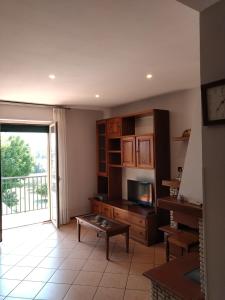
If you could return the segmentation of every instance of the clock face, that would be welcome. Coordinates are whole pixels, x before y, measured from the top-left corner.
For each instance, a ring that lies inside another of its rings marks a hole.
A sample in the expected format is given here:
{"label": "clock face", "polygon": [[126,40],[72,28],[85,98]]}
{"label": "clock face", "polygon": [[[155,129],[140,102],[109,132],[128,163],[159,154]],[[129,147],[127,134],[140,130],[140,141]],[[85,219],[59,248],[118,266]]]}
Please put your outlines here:
{"label": "clock face", "polygon": [[219,86],[208,88],[206,93],[207,97],[208,116],[208,120],[211,121],[221,120],[225,120],[225,84]]}

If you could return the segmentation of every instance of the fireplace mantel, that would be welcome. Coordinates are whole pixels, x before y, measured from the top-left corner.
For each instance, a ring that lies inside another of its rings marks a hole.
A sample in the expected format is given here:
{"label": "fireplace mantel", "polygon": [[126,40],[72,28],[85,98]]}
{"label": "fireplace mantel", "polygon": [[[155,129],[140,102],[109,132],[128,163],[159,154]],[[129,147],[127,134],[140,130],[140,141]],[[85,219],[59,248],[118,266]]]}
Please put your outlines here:
{"label": "fireplace mantel", "polygon": [[160,208],[168,210],[176,211],[191,215],[200,218],[202,218],[202,206],[200,205],[193,204],[186,201],[180,201],[173,197],[165,197],[157,200],[157,207]]}

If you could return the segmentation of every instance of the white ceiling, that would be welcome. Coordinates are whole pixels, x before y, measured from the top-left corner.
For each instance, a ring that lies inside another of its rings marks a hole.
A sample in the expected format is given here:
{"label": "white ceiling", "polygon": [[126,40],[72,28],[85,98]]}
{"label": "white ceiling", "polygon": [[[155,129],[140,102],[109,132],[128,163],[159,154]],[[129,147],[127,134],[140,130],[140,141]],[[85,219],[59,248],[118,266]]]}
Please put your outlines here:
{"label": "white ceiling", "polygon": [[[192,88],[199,85],[199,14],[194,10],[174,0],[47,0],[0,0],[0,99],[52,104],[109,107],[169,92]],[[49,73],[54,73],[57,77],[53,81],[48,78]],[[147,73],[153,73],[153,78],[149,81],[145,77]],[[94,94],[100,94],[100,99],[95,99]]]}

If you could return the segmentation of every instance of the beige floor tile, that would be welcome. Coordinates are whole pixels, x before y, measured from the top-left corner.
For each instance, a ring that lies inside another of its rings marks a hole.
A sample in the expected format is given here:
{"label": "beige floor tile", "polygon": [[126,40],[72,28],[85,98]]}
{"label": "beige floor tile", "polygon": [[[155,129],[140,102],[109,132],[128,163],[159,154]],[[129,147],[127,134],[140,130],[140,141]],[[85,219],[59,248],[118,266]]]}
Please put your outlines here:
{"label": "beige floor tile", "polygon": [[46,283],[40,282],[22,281],[9,295],[10,297],[27,298],[34,298],[38,293],[44,285]]}
{"label": "beige floor tile", "polygon": [[80,271],[80,272],[74,282],[74,284],[87,285],[94,286],[98,286],[100,281],[102,277],[102,273],[98,272],[92,272]]}
{"label": "beige floor tile", "polygon": [[30,251],[29,255],[34,256],[40,256],[44,257],[48,255],[53,249],[51,248],[46,248],[41,246],[37,248],[35,248],[31,253]]}
{"label": "beige floor tile", "polygon": [[6,265],[10,265],[12,266],[16,264],[21,260],[22,260],[23,256],[17,255],[3,254],[5,255],[1,255],[0,258],[0,264]]}
{"label": "beige floor tile", "polygon": [[107,261],[101,261],[91,260],[87,260],[87,261],[83,267],[82,270],[86,271],[103,272],[104,272],[105,269],[107,265]]}
{"label": "beige floor tile", "polygon": [[41,243],[43,247],[48,248],[55,248],[58,244],[59,242],[56,240],[47,240],[49,239],[45,240],[45,241]]}
{"label": "beige floor tile", "polygon": [[136,244],[134,248],[134,253],[136,253],[148,255],[154,255],[155,251],[155,248],[151,246],[152,247],[148,247],[144,245],[140,244]]}
{"label": "beige floor tile", "polygon": [[66,258],[63,262],[59,268],[60,269],[77,270],[81,270],[86,261],[85,259],[80,259]]}
{"label": "beige floor tile", "polygon": [[89,259],[92,260],[102,261],[105,260],[106,262],[106,252],[105,248],[103,249],[96,249],[90,254]]}
{"label": "beige floor tile", "polygon": [[115,261],[117,262],[112,262],[110,261],[107,266],[105,272],[108,273],[124,274],[128,274],[129,272],[130,266],[130,262],[121,262]]}
{"label": "beige floor tile", "polygon": [[165,263],[166,263],[166,253],[164,249],[163,249],[159,251],[156,251],[155,256],[155,264],[159,265]]}
{"label": "beige floor tile", "polygon": [[125,289],[108,288],[103,287],[99,287],[95,295],[94,300],[123,300],[124,290]]}
{"label": "beige floor tile", "polygon": [[96,287],[89,286],[73,285],[72,285],[68,292],[63,300],[92,300],[94,295],[96,291]]}
{"label": "beige floor tile", "polygon": [[40,291],[38,294],[35,298],[35,299],[48,300],[60,300],[64,298],[66,294],[70,287],[70,285],[65,284],[61,284],[47,283]]}
{"label": "beige floor tile", "polygon": [[48,255],[48,257],[55,258],[64,258],[70,255],[72,251],[72,249],[64,249],[54,248]]}
{"label": "beige floor tile", "polygon": [[111,262],[112,261],[115,261],[128,262],[132,260],[133,254],[134,253],[127,253],[124,251],[120,251],[122,252],[113,252],[110,257]]}
{"label": "beige floor tile", "polygon": [[100,286],[105,287],[121,288],[125,288],[127,280],[127,275],[123,274],[122,274],[104,273],[104,274],[100,283]]}
{"label": "beige floor tile", "polygon": [[1,279],[0,282],[0,295],[3,296],[7,296],[20,282],[19,280],[15,280]]}
{"label": "beige floor tile", "polygon": [[76,248],[75,248],[70,255],[69,258],[73,258],[86,259],[89,257],[92,251],[91,249],[81,250],[76,250]]}
{"label": "beige floor tile", "polygon": [[78,242],[76,241],[72,241],[65,240],[64,242],[63,240],[60,244],[59,243],[57,247],[64,249],[71,249],[71,250],[75,248]]}
{"label": "beige floor tile", "polygon": [[57,270],[54,274],[49,280],[49,282],[53,283],[57,283],[72,284],[77,276],[79,272],[80,271],[68,270]]}
{"label": "beige floor tile", "polygon": [[128,278],[126,289],[143,290],[147,291],[148,290],[150,289],[150,281],[146,278],[144,276],[138,275],[129,275]]}
{"label": "beige floor tile", "polygon": [[[3,299],[5,300],[33,300],[30,298],[31,299],[27,298],[21,298],[15,297],[17,298],[11,297],[7,297],[5,298]],[[0,297],[0,300],[2,300],[3,298]]]}
{"label": "beige floor tile", "polygon": [[40,264],[39,263],[38,267],[45,268],[57,268],[61,265],[64,260],[64,258],[54,258],[46,257],[46,258],[42,260]]}
{"label": "beige floor tile", "polygon": [[89,250],[93,250],[95,248],[96,244],[96,242],[86,242],[84,243],[78,243],[74,250],[77,251]]}
{"label": "beige floor tile", "polygon": [[44,258],[45,257],[31,256],[27,256],[25,257],[20,261],[17,263],[17,266],[23,266],[32,267],[36,267]]}
{"label": "beige floor tile", "polygon": [[15,266],[13,267],[9,270],[9,271],[4,274],[2,278],[9,279],[15,279],[22,280],[34,269],[31,267],[21,267]]}
{"label": "beige floor tile", "polygon": [[151,299],[150,294],[150,292],[135,290],[126,290],[125,293],[124,300],[149,300]]}
{"label": "beige floor tile", "polygon": [[34,281],[47,282],[55,272],[57,270],[55,269],[38,268],[35,268],[25,279],[28,281]]}
{"label": "beige floor tile", "polygon": [[153,254],[148,255],[144,254],[139,254],[135,253],[132,259],[132,262],[139,263],[145,263],[154,264],[154,259],[155,259]]}
{"label": "beige floor tile", "polygon": [[12,266],[6,265],[0,265],[0,276],[4,275],[8,270],[12,268]]}
{"label": "beige floor tile", "polygon": [[154,264],[150,264],[136,263],[131,263],[130,274],[131,275],[142,275],[143,273],[144,272],[153,268],[154,268]]}

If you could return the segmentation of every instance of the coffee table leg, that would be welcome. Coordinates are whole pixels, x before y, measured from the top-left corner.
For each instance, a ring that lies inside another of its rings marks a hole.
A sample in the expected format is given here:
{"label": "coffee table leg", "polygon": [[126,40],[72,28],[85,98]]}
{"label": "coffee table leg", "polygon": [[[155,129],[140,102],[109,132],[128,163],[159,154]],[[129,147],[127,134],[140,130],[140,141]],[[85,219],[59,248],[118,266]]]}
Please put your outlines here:
{"label": "coffee table leg", "polygon": [[129,228],[126,233],[126,252],[129,253]]}
{"label": "coffee table leg", "polygon": [[106,259],[109,260],[109,237],[106,233]]}
{"label": "coffee table leg", "polygon": [[78,242],[80,242],[80,236],[81,230],[81,226],[79,222],[79,220],[77,220],[77,226],[78,238]]}

